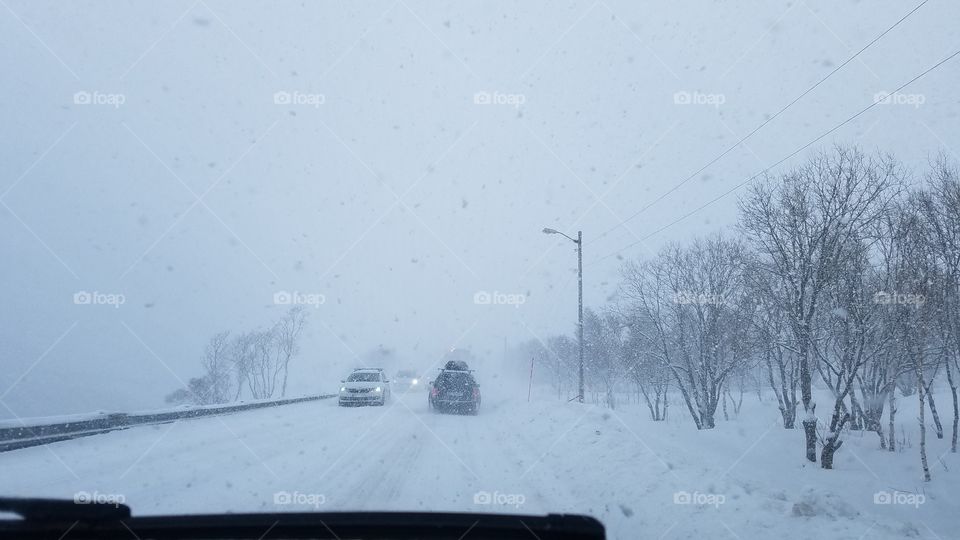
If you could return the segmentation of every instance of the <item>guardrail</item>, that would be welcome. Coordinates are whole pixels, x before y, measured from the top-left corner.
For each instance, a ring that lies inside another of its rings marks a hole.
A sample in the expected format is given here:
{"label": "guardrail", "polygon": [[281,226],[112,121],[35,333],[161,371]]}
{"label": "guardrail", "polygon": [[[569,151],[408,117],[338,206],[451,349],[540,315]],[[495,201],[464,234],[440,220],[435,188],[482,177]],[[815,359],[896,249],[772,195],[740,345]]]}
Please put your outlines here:
{"label": "guardrail", "polygon": [[186,419],[235,413],[248,410],[326,399],[336,397],[336,393],[266,401],[258,401],[226,405],[217,405],[178,410],[132,413],[110,413],[88,418],[61,422],[9,427],[0,427],[0,452],[8,451],[109,432],[135,426],[157,424]]}

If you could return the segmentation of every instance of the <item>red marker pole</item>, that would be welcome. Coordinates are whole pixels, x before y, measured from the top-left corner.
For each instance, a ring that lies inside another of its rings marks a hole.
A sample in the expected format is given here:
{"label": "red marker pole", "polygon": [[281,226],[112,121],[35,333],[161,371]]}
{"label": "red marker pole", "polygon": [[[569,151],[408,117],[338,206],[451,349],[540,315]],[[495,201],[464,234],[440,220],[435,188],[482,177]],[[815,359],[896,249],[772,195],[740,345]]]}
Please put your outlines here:
{"label": "red marker pole", "polygon": [[531,357],[530,372],[530,377],[528,387],[528,402],[530,401],[532,385],[532,379],[534,367],[534,359],[535,358]]}

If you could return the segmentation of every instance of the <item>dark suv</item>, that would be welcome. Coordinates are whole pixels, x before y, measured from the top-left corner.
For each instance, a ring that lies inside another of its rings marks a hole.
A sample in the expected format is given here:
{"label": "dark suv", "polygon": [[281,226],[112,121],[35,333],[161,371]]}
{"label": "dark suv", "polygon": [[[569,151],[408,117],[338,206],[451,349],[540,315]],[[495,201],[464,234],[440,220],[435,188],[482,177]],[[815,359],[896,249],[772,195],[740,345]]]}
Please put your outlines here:
{"label": "dark suv", "polygon": [[456,412],[474,415],[478,412],[481,401],[479,386],[471,372],[466,369],[452,369],[444,368],[430,385],[429,404],[431,408],[440,412]]}

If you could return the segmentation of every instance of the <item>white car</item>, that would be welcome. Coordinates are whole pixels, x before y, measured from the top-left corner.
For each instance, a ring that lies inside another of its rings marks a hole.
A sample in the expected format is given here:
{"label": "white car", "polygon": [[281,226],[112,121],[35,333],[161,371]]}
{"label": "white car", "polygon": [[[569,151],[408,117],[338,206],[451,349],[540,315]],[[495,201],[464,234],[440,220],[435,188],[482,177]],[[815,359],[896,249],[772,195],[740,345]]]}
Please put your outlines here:
{"label": "white car", "polygon": [[346,379],[341,381],[338,402],[339,406],[356,405],[383,405],[391,398],[390,383],[381,368],[363,368],[354,370]]}
{"label": "white car", "polygon": [[415,370],[403,369],[398,371],[393,379],[393,384],[398,390],[402,392],[425,389],[426,385],[424,380]]}

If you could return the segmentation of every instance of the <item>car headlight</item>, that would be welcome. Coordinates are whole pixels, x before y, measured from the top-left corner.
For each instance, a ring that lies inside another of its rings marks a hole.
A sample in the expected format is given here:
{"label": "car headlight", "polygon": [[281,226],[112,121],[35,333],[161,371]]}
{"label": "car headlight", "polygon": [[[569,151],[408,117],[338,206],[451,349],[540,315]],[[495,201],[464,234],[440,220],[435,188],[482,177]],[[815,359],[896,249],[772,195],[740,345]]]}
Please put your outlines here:
{"label": "car headlight", "polygon": [[378,386],[373,390],[376,392],[381,392],[382,390],[383,389],[379,386]]}
{"label": "car headlight", "polygon": [[340,392],[346,392],[346,390],[347,390],[345,386],[343,386],[340,388]]}
{"label": "car headlight", "polygon": [[412,382],[413,386],[414,385],[418,384],[418,379],[413,379]]}

